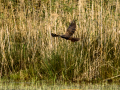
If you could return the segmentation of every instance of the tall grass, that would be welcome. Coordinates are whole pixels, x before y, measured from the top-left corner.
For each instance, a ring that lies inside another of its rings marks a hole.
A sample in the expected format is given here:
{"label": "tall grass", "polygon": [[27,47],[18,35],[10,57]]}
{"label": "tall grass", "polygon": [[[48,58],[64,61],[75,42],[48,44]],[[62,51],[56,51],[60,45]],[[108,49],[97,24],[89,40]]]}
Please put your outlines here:
{"label": "tall grass", "polygon": [[[58,1],[54,0],[31,0],[33,1],[15,0],[17,1],[8,0],[8,2],[4,2],[4,0],[1,0],[0,5],[0,44],[0,78],[7,78],[15,80],[51,80],[55,81],[58,80],[65,81],[63,80],[78,81],[103,81],[108,79],[106,78],[113,79],[112,77],[120,78],[115,76],[120,74],[119,70],[120,66],[120,4],[119,0],[112,0],[108,1],[104,0],[81,0],[77,1],[73,0],[62,0]],[[75,18],[77,27],[75,32],[74,37],[80,37],[80,41],[73,43],[60,38],[51,38],[51,32],[61,34],[65,32],[70,22]]]}

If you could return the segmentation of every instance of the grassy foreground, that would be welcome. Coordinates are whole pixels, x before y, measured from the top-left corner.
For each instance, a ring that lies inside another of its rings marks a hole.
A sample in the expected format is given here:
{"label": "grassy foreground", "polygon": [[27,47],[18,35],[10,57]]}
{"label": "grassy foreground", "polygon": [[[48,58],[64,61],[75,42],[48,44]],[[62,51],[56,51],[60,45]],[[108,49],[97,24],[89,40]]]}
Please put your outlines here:
{"label": "grassy foreground", "polygon": [[[59,0],[61,1],[53,0],[31,0],[33,1],[25,0],[8,0],[8,2],[1,0],[0,5],[0,78],[14,80],[43,80],[56,82],[56,80],[65,81],[86,81],[99,82],[113,79],[119,81],[120,71],[120,0],[94,0]],[[51,38],[51,32],[60,34],[65,32],[70,23],[75,18],[76,22],[77,29],[73,37],[80,37],[80,41],[73,43],[69,41],[64,40],[60,38]]]}
{"label": "grassy foreground", "polygon": [[7,90],[5,89],[9,90],[7,89],[12,90],[10,89],[14,90],[18,89],[17,90],[19,89],[20,90],[119,90],[120,88],[118,84],[106,84],[108,83],[100,84],[93,84],[95,85],[91,84],[86,84],[88,85],[84,84],[63,84],[65,85],[61,84],[57,84],[51,85],[44,83],[36,82],[38,83],[24,82],[0,82],[0,89],[3,90]]}

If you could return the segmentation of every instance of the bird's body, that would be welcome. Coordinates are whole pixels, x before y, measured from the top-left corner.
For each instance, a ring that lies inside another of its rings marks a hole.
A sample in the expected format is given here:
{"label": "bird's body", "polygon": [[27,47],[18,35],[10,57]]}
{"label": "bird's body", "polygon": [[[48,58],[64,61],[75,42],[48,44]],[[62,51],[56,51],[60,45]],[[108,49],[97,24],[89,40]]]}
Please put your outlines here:
{"label": "bird's body", "polygon": [[69,26],[65,34],[63,35],[59,35],[52,33],[50,34],[54,37],[59,37],[63,38],[67,40],[71,40],[72,42],[79,41],[79,38],[76,38],[72,37],[72,36],[76,30],[76,22],[73,20]]}

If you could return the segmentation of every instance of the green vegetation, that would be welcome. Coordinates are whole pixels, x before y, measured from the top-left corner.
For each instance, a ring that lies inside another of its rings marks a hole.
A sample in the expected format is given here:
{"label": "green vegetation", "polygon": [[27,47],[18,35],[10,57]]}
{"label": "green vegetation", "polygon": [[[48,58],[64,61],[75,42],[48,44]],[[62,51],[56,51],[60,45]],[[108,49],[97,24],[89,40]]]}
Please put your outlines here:
{"label": "green vegetation", "polygon": [[119,85],[115,84],[110,84],[104,83],[103,85],[99,84],[91,85],[93,84],[89,84],[85,85],[87,84],[82,84],[78,85],[77,83],[77,85],[71,84],[64,85],[62,84],[58,85],[60,84],[50,85],[49,85],[43,82],[42,83],[38,82],[37,83],[27,82],[3,82],[1,83],[0,84],[0,89],[3,90],[9,89],[16,90],[17,89],[22,90],[20,89],[25,90],[119,90],[120,89]]}
{"label": "green vegetation", "polygon": [[[0,77],[5,79],[26,81],[31,80],[35,81],[40,80],[52,81],[53,83],[57,81],[87,81],[98,82],[113,79],[119,81],[120,69],[120,4],[119,0],[77,0],[40,0],[6,0],[1,0],[0,5],[0,65]],[[51,38],[51,32],[60,34],[65,32],[70,23],[74,18],[76,21],[77,29],[73,37],[80,37],[80,41],[73,43],[60,38]]]}

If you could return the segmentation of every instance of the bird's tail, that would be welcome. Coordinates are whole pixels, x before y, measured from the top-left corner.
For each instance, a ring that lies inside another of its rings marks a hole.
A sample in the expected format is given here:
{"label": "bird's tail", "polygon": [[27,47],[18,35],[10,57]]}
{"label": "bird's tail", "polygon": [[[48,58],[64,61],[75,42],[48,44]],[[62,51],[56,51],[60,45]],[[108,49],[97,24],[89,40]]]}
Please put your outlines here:
{"label": "bird's tail", "polygon": [[53,33],[52,34],[51,32],[52,37],[58,37],[61,36]]}
{"label": "bird's tail", "polygon": [[72,42],[79,41],[81,39],[79,38],[70,38],[70,39]]}

